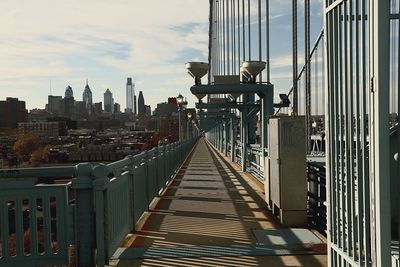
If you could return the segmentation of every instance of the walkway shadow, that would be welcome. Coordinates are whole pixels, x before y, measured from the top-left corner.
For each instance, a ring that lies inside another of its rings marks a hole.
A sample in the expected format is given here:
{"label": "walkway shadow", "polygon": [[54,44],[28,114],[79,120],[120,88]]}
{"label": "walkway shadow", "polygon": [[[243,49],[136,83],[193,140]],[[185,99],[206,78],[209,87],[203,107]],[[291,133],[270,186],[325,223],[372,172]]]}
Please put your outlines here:
{"label": "walkway shadow", "polygon": [[[279,228],[279,224],[275,222],[264,201],[235,169],[203,140],[200,140],[198,146],[185,163],[156,206],[150,211],[150,215],[140,230],[135,233],[135,238],[128,248],[133,250],[125,252],[150,251],[153,256],[145,259],[127,260],[122,261],[116,266],[314,266],[325,266],[326,256],[309,255],[285,256],[268,256],[245,254],[231,255],[238,248],[251,251],[257,248],[257,240],[252,230],[272,229]],[[219,254],[206,254],[202,248],[209,249],[209,245],[221,249]],[[154,257],[158,250],[163,259]],[[307,253],[310,249],[303,246],[303,252]],[[208,163],[201,165],[202,160]],[[275,249],[286,249],[282,246]],[[207,164],[211,165],[207,171]]]}

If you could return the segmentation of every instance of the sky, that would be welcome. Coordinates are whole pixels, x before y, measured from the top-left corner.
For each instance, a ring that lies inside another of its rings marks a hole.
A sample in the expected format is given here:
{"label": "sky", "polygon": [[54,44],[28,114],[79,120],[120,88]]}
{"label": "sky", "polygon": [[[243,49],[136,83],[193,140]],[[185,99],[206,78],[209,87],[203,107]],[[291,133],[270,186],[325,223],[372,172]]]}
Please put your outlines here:
{"label": "sky", "polygon": [[[94,102],[103,102],[103,92],[108,88],[112,91],[115,101],[121,103],[121,108],[125,109],[125,89],[127,77],[133,77],[136,82],[136,93],[143,91],[145,102],[154,109],[157,103],[164,102],[171,96],[176,96],[180,93],[188,98],[189,106],[194,106],[195,97],[188,91],[194,80],[186,73],[185,63],[191,61],[208,61],[208,32],[209,0],[154,0],[150,1],[126,0],[0,0],[0,7],[0,96],[0,100],[9,97],[17,97],[26,102],[28,109],[44,107],[47,101],[47,95],[64,95],[65,88],[69,85],[73,88],[75,98],[80,101],[87,78],[92,89]],[[282,91],[287,91],[291,78],[291,50],[290,21],[291,1],[271,0],[271,55],[272,79]],[[322,27],[322,0],[312,0],[312,41]],[[299,41],[302,41],[302,14],[299,10]]]}

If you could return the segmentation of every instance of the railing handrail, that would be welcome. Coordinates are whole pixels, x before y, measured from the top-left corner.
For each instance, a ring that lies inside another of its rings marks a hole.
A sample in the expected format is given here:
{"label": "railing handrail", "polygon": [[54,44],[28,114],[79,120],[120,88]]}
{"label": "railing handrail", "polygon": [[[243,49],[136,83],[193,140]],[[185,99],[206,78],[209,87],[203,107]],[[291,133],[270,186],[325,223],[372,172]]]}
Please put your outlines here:
{"label": "railing handrail", "polygon": [[57,176],[58,177],[69,176],[73,177],[77,175],[77,165],[73,166],[51,167],[26,168],[6,169],[0,169],[0,178],[22,178],[43,177],[53,177]]}
{"label": "railing handrail", "polygon": [[[25,168],[20,168],[0,169],[0,178],[21,178],[44,177],[55,177],[53,178],[61,177],[65,177],[69,176],[72,177],[76,177],[78,173],[78,168],[77,170],[78,164],[71,166],[63,166],[47,167]],[[108,172],[111,172],[116,169],[120,169],[133,162],[132,160],[140,161],[151,153],[156,153],[160,148],[164,149],[172,145],[180,144],[179,140],[178,142],[173,143],[156,147],[146,151],[144,151],[139,154],[134,155],[130,155],[120,160],[106,164]],[[187,141],[181,141],[182,144]]]}

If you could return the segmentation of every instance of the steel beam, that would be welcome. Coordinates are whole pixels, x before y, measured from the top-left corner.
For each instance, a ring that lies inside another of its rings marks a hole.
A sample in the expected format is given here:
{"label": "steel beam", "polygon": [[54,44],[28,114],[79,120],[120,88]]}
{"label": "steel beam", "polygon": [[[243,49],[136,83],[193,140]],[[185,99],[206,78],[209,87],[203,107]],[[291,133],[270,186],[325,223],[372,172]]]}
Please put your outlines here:
{"label": "steel beam", "polygon": [[239,109],[244,107],[251,108],[256,107],[260,107],[260,104],[241,103],[229,102],[231,103],[210,104],[212,103],[196,103],[196,108],[199,109]]}
{"label": "steel beam", "polygon": [[388,116],[389,112],[390,46],[390,22],[389,18],[390,8],[390,1],[386,0],[376,1],[370,0],[370,32],[372,35],[370,39],[370,68],[371,82],[370,86],[371,112],[371,119],[369,120],[370,138],[370,156],[372,188],[371,197],[374,209],[372,211],[374,222],[371,227],[372,239],[372,246],[374,250],[373,257],[373,262],[378,266],[391,266],[391,242],[390,193],[390,181],[389,126]]}
{"label": "steel beam", "polygon": [[261,96],[268,93],[268,91],[273,90],[273,85],[269,83],[267,84],[260,84],[246,83],[241,84],[229,84],[199,85],[195,85],[190,88],[191,91],[194,95],[199,94],[221,94],[240,93],[244,93],[248,94],[255,93]]}
{"label": "steel beam", "polygon": [[297,0],[292,0],[292,45],[293,53],[292,51],[293,60],[292,64],[293,70],[293,88],[292,86],[293,94],[293,112],[296,116],[298,113],[298,50],[297,43],[298,45],[297,36],[298,38],[297,29],[298,31],[297,22]]}

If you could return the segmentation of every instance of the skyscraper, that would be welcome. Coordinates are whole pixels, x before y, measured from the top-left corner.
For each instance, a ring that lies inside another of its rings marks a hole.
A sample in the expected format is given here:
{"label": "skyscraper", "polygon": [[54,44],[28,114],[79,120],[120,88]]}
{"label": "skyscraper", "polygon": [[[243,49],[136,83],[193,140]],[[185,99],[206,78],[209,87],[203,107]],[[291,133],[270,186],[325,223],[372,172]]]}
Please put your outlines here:
{"label": "skyscraper", "polygon": [[83,94],[83,101],[86,105],[86,108],[89,114],[90,115],[92,111],[92,107],[93,101],[92,96],[92,92],[88,84],[88,80],[87,79],[86,84]]}
{"label": "skyscraper", "polygon": [[47,111],[52,114],[55,115],[60,115],[62,108],[61,109],[61,104],[62,96],[57,96],[49,95],[48,98],[48,103],[46,106]]}
{"label": "skyscraper", "polygon": [[110,113],[112,113],[113,109],[113,95],[109,89],[108,88],[104,94],[104,111]]}
{"label": "skyscraper", "polygon": [[71,86],[68,85],[65,91],[65,98],[73,98],[73,91],[71,87]]}
{"label": "skyscraper", "polygon": [[146,114],[146,110],[145,103],[142,91],[139,92],[138,101],[138,113],[139,115],[143,115]]}
{"label": "skyscraper", "polygon": [[64,99],[61,100],[61,115],[70,118],[74,118],[75,116],[75,102],[73,94],[73,90],[72,90],[71,86],[68,85],[65,91],[65,94]]}
{"label": "skyscraper", "polygon": [[136,102],[135,89],[135,85],[136,84],[132,83],[132,78],[130,77],[127,78],[126,91],[126,106],[127,112],[136,114]]}

